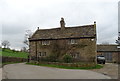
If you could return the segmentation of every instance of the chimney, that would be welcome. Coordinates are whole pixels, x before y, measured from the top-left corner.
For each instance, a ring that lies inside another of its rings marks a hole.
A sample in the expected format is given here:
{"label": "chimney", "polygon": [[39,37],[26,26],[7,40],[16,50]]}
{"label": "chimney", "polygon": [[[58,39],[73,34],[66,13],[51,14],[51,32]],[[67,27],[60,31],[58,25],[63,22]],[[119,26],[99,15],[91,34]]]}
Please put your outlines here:
{"label": "chimney", "polygon": [[62,17],[60,22],[61,30],[64,30],[65,28],[65,22],[63,17]]}
{"label": "chimney", "polygon": [[94,26],[96,31],[96,21],[94,21]]}
{"label": "chimney", "polygon": [[39,27],[37,27],[38,29],[39,31]]}

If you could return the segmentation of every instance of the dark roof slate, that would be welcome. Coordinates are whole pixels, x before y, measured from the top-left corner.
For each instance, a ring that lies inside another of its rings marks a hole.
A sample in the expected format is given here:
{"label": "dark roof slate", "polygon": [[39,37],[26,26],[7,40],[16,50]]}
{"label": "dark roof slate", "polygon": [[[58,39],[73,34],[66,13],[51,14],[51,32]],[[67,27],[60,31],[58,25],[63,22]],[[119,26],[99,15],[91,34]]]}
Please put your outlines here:
{"label": "dark roof slate", "polygon": [[83,26],[69,27],[65,27],[64,31],[63,29],[62,31],[61,28],[46,29],[40,29],[36,30],[36,31],[30,39],[52,39],[67,38],[72,38],[87,37],[96,37],[96,30],[94,26],[95,25],[85,25],[87,26]]}
{"label": "dark roof slate", "polygon": [[113,45],[109,44],[111,45],[97,45],[97,51],[100,52],[113,52],[118,51],[118,50],[117,46],[119,45]]}

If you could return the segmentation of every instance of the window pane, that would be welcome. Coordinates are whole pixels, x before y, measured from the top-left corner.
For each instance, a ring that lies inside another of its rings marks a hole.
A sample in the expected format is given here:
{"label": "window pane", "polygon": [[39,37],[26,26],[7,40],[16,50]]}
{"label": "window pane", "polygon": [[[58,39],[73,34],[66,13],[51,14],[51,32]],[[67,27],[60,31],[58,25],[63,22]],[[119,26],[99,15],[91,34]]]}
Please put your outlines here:
{"label": "window pane", "polygon": [[74,39],[70,39],[70,44],[77,44],[77,41]]}
{"label": "window pane", "polygon": [[43,40],[42,43],[42,45],[49,45],[50,44],[49,40]]}

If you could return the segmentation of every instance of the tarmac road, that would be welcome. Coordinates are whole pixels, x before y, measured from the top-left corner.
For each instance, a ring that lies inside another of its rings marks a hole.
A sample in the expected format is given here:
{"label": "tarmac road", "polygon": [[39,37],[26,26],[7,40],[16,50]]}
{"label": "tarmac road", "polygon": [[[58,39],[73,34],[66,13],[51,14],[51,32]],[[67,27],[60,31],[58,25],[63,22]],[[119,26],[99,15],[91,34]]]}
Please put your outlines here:
{"label": "tarmac road", "polygon": [[80,70],[64,69],[54,68],[48,67],[38,66],[32,65],[28,65],[24,63],[19,63],[17,64],[9,64],[4,66],[3,69],[3,74],[2,78],[5,79],[111,79],[111,78],[107,76],[100,73],[95,72],[87,70]]}

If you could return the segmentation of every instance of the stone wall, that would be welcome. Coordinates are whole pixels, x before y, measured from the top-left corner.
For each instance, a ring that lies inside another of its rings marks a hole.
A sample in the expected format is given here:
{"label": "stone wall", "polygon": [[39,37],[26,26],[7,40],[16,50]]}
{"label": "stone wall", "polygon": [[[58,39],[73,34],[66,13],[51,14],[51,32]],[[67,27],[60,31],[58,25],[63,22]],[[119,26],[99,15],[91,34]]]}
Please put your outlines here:
{"label": "stone wall", "polygon": [[8,57],[2,56],[2,63],[7,62],[27,62],[27,59],[23,58],[12,57]]}
{"label": "stone wall", "polygon": [[76,40],[76,44],[71,44],[69,43],[70,39],[66,39],[52,40],[47,40],[50,41],[50,45],[42,45],[42,40],[40,41],[30,41],[30,56],[40,56],[38,55],[40,51],[41,52],[46,52],[46,56],[48,56],[52,54],[56,54],[58,57],[58,59],[61,59],[62,58],[64,54],[70,54],[70,55],[74,54],[72,55],[77,54],[79,55],[75,58],[76,61],[91,62],[96,62],[96,40],[92,38],[93,39],[89,38],[84,38],[86,39],[73,39]]}
{"label": "stone wall", "polygon": [[55,62],[42,62],[32,61],[29,63],[36,64],[50,64],[63,66],[74,67],[95,67],[96,65],[96,64],[92,62],[91,64],[91,62],[87,62],[77,63],[67,63]]}

